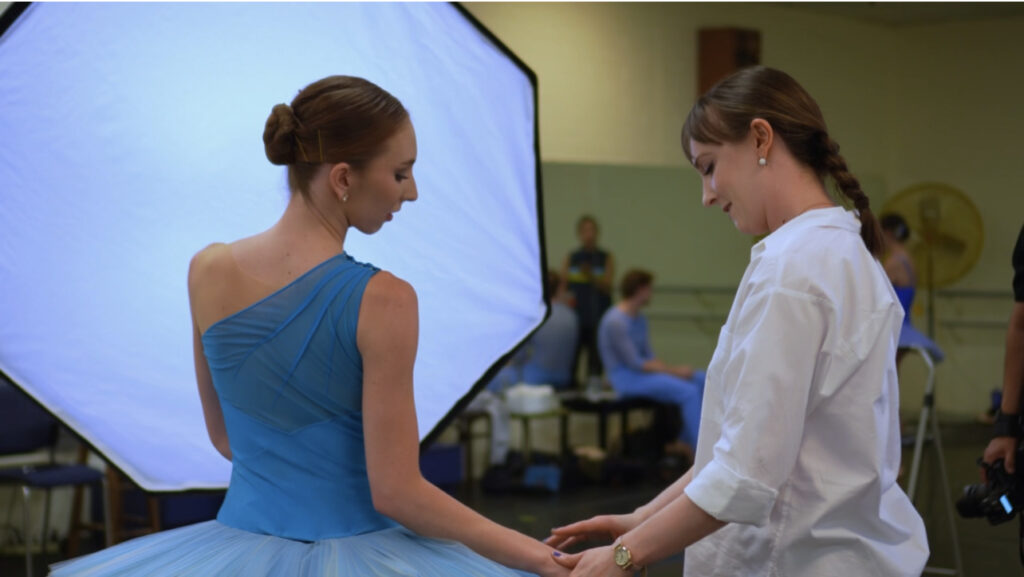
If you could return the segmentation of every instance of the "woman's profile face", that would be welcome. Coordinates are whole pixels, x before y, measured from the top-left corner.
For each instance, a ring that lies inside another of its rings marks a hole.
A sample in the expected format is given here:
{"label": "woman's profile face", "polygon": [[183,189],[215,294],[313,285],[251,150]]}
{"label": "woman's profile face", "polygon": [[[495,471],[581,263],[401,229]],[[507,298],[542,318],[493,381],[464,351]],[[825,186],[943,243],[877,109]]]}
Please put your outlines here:
{"label": "woman's profile face", "polygon": [[705,207],[718,207],[729,216],[738,230],[744,233],[753,235],[766,234],[769,230],[764,196],[755,184],[760,171],[768,169],[758,165],[758,157],[751,133],[741,142],[719,144],[703,143],[690,139],[690,150],[694,165],[702,179],[702,202]]}
{"label": "woman's profile face", "polygon": [[361,170],[356,172],[353,186],[349,193],[346,210],[350,224],[367,235],[376,232],[400,210],[403,203],[416,200],[418,196],[413,170],[417,152],[415,132],[411,123],[407,119],[396,133],[389,138],[384,147],[383,152],[373,159]]}

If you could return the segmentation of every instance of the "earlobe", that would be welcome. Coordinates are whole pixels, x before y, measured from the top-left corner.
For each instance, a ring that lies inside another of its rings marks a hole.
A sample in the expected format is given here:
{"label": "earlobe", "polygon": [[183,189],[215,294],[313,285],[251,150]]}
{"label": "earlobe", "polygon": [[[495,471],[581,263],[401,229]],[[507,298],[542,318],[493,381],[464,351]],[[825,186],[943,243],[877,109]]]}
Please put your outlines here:
{"label": "earlobe", "polygon": [[751,123],[750,127],[757,153],[759,158],[767,158],[773,142],[774,132],[770,124],[765,120],[761,118],[755,118]]}
{"label": "earlobe", "polygon": [[329,175],[329,180],[332,193],[342,202],[347,202],[349,195],[349,190],[352,184],[352,173],[350,165],[346,163],[338,163],[331,167]]}

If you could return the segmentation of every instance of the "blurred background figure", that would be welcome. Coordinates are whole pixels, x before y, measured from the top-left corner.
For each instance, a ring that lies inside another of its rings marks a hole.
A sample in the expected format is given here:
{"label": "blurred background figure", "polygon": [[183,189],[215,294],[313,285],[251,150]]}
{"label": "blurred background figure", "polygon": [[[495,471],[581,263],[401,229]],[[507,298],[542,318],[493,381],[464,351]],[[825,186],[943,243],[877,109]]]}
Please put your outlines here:
{"label": "blurred background figure", "polygon": [[624,398],[642,397],[677,405],[682,423],[677,441],[666,447],[666,452],[680,454],[692,459],[700,424],[705,374],[686,365],[670,365],[656,358],[650,345],[648,321],[640,311],[650,303],[654,277],[647,271],[635,269],[627,272],[621,282],[620,289],[622,300],[604,315],[598,331],[599,347],[608,378],[619,395]]}
{"label": "blurred background figure", "polygon": [[611,293],[614,280],[614,259],[611,253],[597,246],[599,229],[596,219],[588,214],[580,217],[577,224],[577,235],[581,246],[566,258],[561,272],[564,283],[572,294],[575,310],[577,314],[579,337],[573,364],[572,374],[574,378],[578,374],[579,356],[586,349],[587,361],[587,380],[599,380],[603,370],[597,346],[597,329],[603,314],[611,305]]}
{"label": "blurred background figure", "polygon": [[551,314],[534,334],[526,347],[526,361],[522,368],[522,381],[529,384],[548,384],[560,390],[568,389],[572,385],[579,339],[579,323],[575,312],[568,303],[568,295],[563,278],[555,270],[549,270],[546,278],[547,290],[551,297]]}
{"label": "blurred background figure", "polygon": [[909,347],[919,346],[927,350],[935,362],[941,362],[946,356],[938,345],[914,327],[911,320],[911,311],[917,288],[917,277],[914,265],[906,246],[911,232],[905,219],[898,214],[889,213],[882,216],[879,220],[883,235],[885,250],[883,265],[886,273],[895,290],[897,296],[905,314],[897,354],[897,366],[901,362]]}

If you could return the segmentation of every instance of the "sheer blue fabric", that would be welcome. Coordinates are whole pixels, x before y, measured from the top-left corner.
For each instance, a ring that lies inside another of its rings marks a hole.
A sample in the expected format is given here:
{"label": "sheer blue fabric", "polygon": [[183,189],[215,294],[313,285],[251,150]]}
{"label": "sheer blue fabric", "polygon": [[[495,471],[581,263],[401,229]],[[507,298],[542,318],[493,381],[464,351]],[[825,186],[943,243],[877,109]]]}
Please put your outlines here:
{"label": "sheer blue fabric", "polygon": [[143,537],[54,567],[53,575],[218,575],[491,576],[519,574],[477,555],[461,544],[418,536],[373,509],[366,467],[361,408],[363,370],[356,340],[359,309],[366,284],[378,269],[341,254],[325,261],[275,293],[211,326],[201,338],[223,413],[232,452],[232,475],[229,490],[216,520]]}
{"label": "sheer blue fabric", "polygon": [[916,288],[912,286],[903,287],[894,287],[896,295],[904,311],[904,318],[899,339],[899,348],[920,347],[928,351],[935,362],[940,362],[945,359],[944,351],[933,341],[914,327],[911,321],[911,309],[916,293]]}

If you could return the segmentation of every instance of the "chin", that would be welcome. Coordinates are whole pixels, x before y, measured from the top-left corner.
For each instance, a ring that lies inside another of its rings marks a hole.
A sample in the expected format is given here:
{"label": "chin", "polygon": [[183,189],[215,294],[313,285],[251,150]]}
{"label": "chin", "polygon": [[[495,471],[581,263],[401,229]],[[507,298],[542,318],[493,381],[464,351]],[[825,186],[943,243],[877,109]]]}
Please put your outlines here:
{"label": "chin", "polygon": [[765,226],[750,226],[749,224],[736,222],[735,225],[740,232],[751,236],[760,236],[768,234],[771,231]]}
{"label": "chin", "polygon": [[382,227],[384,223],[375,223],[370,225],[353,225],[356,229],[362,233],[367,235],[371,235],[379,231]]}

